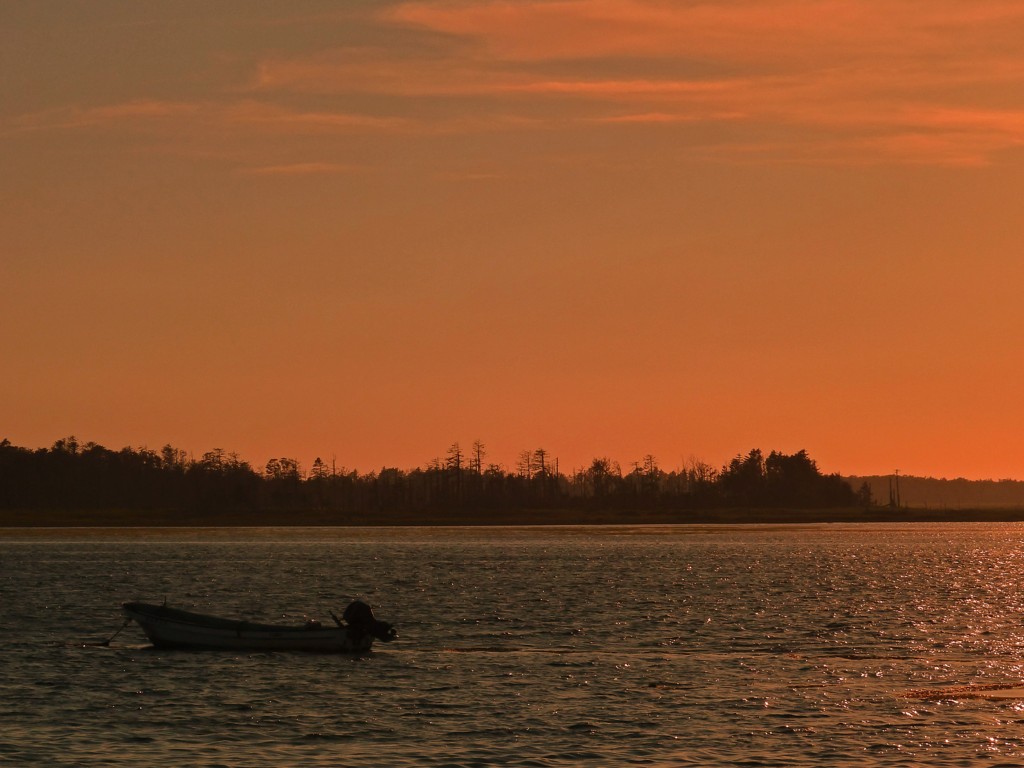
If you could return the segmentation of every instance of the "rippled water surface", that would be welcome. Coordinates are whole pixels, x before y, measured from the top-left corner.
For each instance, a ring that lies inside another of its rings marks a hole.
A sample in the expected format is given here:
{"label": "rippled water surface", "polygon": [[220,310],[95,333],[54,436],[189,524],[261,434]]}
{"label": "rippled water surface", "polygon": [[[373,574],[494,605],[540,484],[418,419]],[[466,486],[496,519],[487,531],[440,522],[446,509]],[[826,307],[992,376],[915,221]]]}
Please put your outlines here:
{"label": "rippled water surface", "polygon": [[[1024,763],[1024,686],[1021,574],[1024,567],[1024,527],[1018,525],[915,525],[515,529],[234,529],[25,533],[0,529],[0,763],[38,765],[281,766],[858,765],[1019,765]],[[172,605],[260,620],[300,621],[304,615],[328,618],[354,596],[371,602],[378,617],[396,623],[401,639],[360,658],[282,653],[178,652],[153,650],[135,625],[100,646],[122,624],[119,603],[133,599],[164,601]]]}

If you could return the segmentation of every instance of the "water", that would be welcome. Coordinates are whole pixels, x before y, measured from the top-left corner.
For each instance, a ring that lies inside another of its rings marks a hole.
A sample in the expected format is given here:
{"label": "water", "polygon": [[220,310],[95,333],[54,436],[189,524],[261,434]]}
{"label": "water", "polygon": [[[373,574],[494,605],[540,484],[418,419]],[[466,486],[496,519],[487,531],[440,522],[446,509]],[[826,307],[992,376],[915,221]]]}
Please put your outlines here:
{"label": "water", "polygon": [[[922,525],[505,529],[223,529],[31,534],[0,530],[0,764],[99,766],[526,766],[631,765],[664,766],[1020,765],[1024,758],[1024,687],[1024,634],[1018,585],[1024,562],[1024,525]],[[120,626],[119,604],[132,598],[160,602],[166,596],[171,604],[262,620],[325,618],[355,596],[370,601],[378,617],[396,623],[401,639],[360,658],[279,653],[179,652],[153,650],[133,624],[108,647],[97,646]]]}

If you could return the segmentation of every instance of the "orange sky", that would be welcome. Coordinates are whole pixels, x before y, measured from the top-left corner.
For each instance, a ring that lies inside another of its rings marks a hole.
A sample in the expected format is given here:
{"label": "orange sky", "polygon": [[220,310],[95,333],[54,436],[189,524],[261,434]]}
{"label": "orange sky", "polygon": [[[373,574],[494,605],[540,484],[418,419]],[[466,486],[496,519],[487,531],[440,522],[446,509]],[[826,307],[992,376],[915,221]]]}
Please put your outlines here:
{"label": "orange sky", "polygon": [[259,465],[271,456],[295,456],[307,467],[317,455],[360,470],[423,465],[456,441],[484,440],[491,460],[511,467],[519,450],[543,447],[567,470],[603,455],[627,464],[650,452],[669,470],[694,456],[718,466],[749,448],[808,451],[825,471],[1024,479],[1024,215],[1024,5],[1017,0],[673,0],[453,0],[445,2],[91,2],[3,3],[0,19],[0,437],[34,448],[70,434],[111,447],[173,444],[197,454],[221,446]]}

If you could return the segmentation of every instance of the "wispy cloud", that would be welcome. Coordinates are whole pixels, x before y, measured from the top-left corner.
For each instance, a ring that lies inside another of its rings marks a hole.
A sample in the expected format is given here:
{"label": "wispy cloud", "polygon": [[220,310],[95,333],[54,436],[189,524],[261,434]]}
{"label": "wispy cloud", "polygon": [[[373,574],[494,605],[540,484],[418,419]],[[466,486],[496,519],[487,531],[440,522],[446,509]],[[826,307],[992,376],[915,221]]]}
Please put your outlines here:
{"label": "wispy cloud", "polygon": [[[425,68],[411,78],[388,78],[420,93],[451,93],[456,88],[500,98],[512,95],[540,99],[575,99],[608,105],[596,122],[645,125],[731,120],[758,126],[806,127],[817,133],[804,139],[834,148],[843,144],[846,157],[960,164],[985,162],[997,151],[1021,145],[1020,109],[1024,90],[1024,58],[1018,42],[1024,38],[1024,6],[1014,0],[981,0],[967,4],[957,0],[738,0],[726,3],[695,3],[672,0],[455,0],[404,3],[385,13],[389,22],[449,35],[456,42],[431,66],[440,77]],[[636,70],[637,62],[649,62],[649,77],[608,78],[618,60]],[[706,73],[683,78],[673,74],[695,60],[707,63]],[[584,76],[570,78],[546,76],[567,64],[575,66]]]}
{"label": "wispy cloud", "polygon": [[[740,160],[775,151],[780,160],[821,156],[855,162],[981,164],[1022,143],[1024,100],[1024,5],[1017,0],[737,0],[716,3],[685,0],[418,0],[345,13],[375,34],[334,47],[302,54],[265,56],[253,65],[246,83],[196,102],[144,99],[117,104],[65,108],[7,119],[0,127],[4,135],[41,130],[119,128],[141,132],[194,132],[217,137],[344,136],[357,133],[401,137],[415,134],[513,132],[544,130],[686,130],[690,125],[730,123],[718,140],[718,157]],[[793,143],[765,143],[762,136],[784,132],[794,137]]]}
{"label": "wispy cloud", "polygon": [[[453,2],[409,2],[397,6],[386,14],[391,20],[471,39],[492,55],[508,59],[530,60],[614,56],[697,56],[733,61],[807,62],[809,57],[862,57],[948,53],[949,43],[956,41],[959,51],[991,51],[992,35],[1001,36],[1004,44],[1012,40],[1006,26],[1024,23],[1024,7],[1014,0],[978,0],[967,5],[960,0],[936,0],[926,3],[909,0],[733,0],[729,2],[680,2],[676,0],[457,0]],[[965,39],[964,31],[983,32],[988,40]]]}
{"label": "wispy cloud", "polygon": [[475,171],[466,171],[462,172],[454,171],[449,171],[438,174],[438,178],[450,181],[463,182],[484,182],[505,180],[509,177],[505,174],[492,172]]}
{"label": "wispy cloud", "polygon": [[238,169],[240,174],[252,176],[299,176],[348,174],[362,170],[360,167],[347,164],[320,162],[296,163],[245,167]]}
{"label": "wispy cloud", "polygon": [[226,106],[218,110],[218,118],[227,123],[293,133],[351,131],[355,130],[386,131],[400,130],[410,122],[406,118],[379,116],[344,111],[312,110],[295,109],[252,100],[248,100]]}
{"label": "wispy cloud", "polygon": [[28,114],[8,119],[0,130],[7,134],[50,130],[123,127],[135,131],[148,129],[153,131],[246,128],[256,131],[289,134],[401,130],[409,121],[403,118],[378,116],[352,112],[296,109],[250,99],[222,102],[209,101],[188,103],[147,100],[87,107],[71,107]]}
{"label": "wispy cloud", "polygon": [[134,124],[172,119],[191,119],[202,113],[204,107],[200,104],[149,99],[113,104],[85,107],[77,106],[57,108],[10,117],[0,123],[0,136],[40,131],[84,128],[130,122]]}

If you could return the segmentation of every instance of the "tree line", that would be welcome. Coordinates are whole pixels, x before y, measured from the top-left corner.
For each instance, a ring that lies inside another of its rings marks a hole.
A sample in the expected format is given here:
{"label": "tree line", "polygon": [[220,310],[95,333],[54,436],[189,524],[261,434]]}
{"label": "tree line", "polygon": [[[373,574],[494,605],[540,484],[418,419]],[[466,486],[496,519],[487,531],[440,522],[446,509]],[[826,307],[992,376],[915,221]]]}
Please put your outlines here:
{"label": "tree line", "polygon": [[206,512],[316,510],[342,514],[428,513],[461,510],[477,512],[553,509],[679,511],[733,507],[836,508],[871,504],[870,491],[864,486],[857,492],[837,474],[823,475],[805,450],[789,455],[773,451],[766,456],[758,448],[737,456],[720,469],[694,459],[675,471],[663,470],[650,454],[624,468],[607,457],[594,458],[589,466],[564,472],[557,459],[544,449],[521,451],[513,469],[485,462],[486,447],[478,440],[467,451],[454,442],[443,455],[411,471],[388,467],[366,473],[340,469],[317,458],[307,472],[294,458],[274,458],[258,469],[236,455],[217,448],[196,459],[169,444],[158,450],[126,447],[116,451],[68,436],[48,448],[30,449],[0,441],[0,509],[108,509]]}

